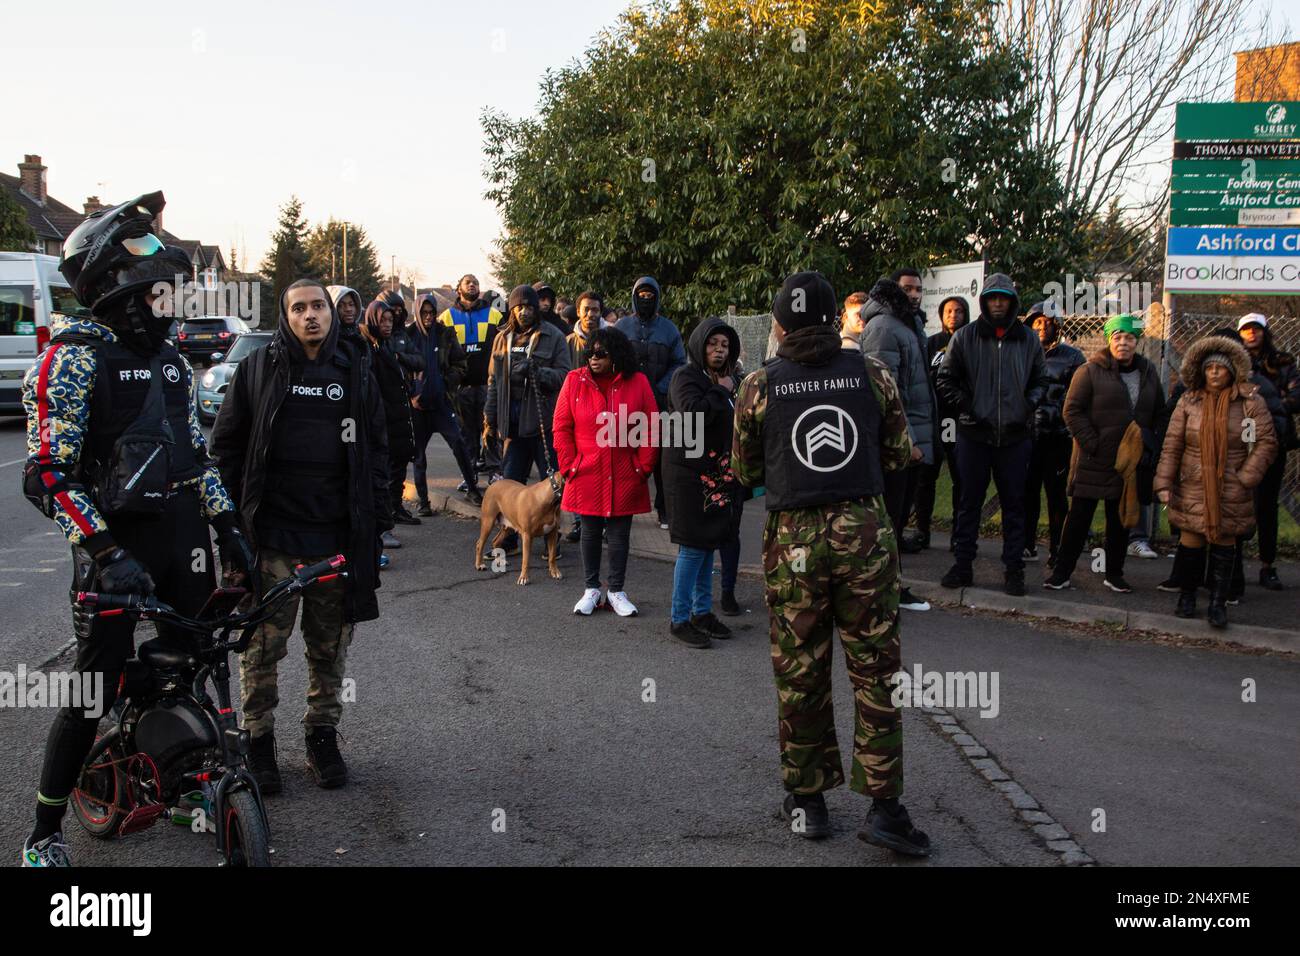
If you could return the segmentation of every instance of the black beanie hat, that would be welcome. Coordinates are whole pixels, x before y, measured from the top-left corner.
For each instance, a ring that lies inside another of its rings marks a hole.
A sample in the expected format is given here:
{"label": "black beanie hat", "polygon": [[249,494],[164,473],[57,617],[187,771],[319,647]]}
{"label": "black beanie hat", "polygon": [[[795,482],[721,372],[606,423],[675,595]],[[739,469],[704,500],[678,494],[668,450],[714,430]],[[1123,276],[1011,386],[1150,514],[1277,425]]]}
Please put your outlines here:
{"label": "black beanie hat", "polygon": [[776,320],[787,333],[804,327],[833,324],[837,313],[837,299],[832,285],[821,273],[814,271],[792,274],[784,282],[773,303],[773,313]]}
{"label": "black beanie hat", "polygon": [[537,293],[530,285],[519,285],[512,290],[508,299],[508,309],[511,313],[518,306],[531,305],[535,311],[539,311],[539,297]]}

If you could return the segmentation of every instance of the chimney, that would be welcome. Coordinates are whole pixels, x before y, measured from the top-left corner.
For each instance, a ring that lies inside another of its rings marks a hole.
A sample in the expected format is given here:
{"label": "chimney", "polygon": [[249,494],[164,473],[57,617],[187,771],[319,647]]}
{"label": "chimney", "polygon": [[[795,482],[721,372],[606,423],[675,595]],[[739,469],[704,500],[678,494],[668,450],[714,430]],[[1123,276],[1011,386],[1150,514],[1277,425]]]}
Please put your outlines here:
{"label": "chimney", "polygon": [[89,196],[83,206],[84,215],[88,217],[106,208],[106,205],[101,202],[98,196]]}
{"label": "chimney", "polygon": [[46,182],[46,168],[41,162],[41,156],[27,153],[24,158],[24,162],[19,164],[21,190],[40,205],[44,205],[47,197]]}

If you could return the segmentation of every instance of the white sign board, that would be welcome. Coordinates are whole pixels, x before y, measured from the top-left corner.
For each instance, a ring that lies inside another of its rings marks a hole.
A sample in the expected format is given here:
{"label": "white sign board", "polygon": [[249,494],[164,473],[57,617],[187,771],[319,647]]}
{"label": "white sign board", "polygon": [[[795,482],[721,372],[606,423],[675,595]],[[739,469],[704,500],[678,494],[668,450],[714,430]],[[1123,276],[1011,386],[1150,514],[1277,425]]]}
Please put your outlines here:
{"label": "white sign board", "polygon": [[1172,227],[1168,230],[1164,288],[1171,292],[1213,294],[1300,294],[1300,228]]}
{"label": "white sign board", "polygon": [[926,317],[926,335],[938,333],[942,327],[938,309],[944,299],[954,296],[965,298],[969,311],[969,317],[973,320],[979,313],[978,297],[985,277],[985,262],[978,262],[940,266],[926,271],[923,276],[922,309]]}

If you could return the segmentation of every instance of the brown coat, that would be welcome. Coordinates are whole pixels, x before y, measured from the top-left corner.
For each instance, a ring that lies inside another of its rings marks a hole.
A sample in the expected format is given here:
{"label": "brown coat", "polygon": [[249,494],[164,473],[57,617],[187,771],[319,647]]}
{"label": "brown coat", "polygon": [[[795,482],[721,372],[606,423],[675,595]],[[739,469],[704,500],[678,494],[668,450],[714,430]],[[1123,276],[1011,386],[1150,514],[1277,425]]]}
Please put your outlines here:
{"label": "brown coat", "polygon": [[[1139,373],[1139,390],[1136,408],[1130,407],[1127,389],[1120,376],[1116,362],[1107,349],[1094,354],[1075,372],[1063,405],[1063,416],[1074,441],[1067,491],[1070,495],[1101,500],[1121,498],[1125,482],[1115,467],[1117,453],[1130,423],[1135,422],[1149,437],[1150,454],[1145,475],[1147,488],[1150,482],[1150,462],[1155,458],[1155,429],[1164,407],[1163,392],[1156,367],[1142,356],[1136,354],[1133,361]],[[1147,491],[1140,491],[1140,498],[1149,500]]]}
{"label": "brown coat", "polygon": [[[1235,380],[1229,409],[1227,459],[1221,498],[1220,535],[1225,538],[1246,536],[1256,525],[1253,491],[1277,455],[1278,448],[1272,418],[1255,385],[1249,383],[1250,363],[1245,349],[1230,339],[1209,337],[1193,344],[1183,362],[1181,379],[1190,386],[1178,402],[1169,423],[1154,484],[1155,493],[1169,492],[1168,512],[1171,525],[1198,534],[1205,534],[1205,500],[1201,468],[1200,435],[1204,406],[1204,375],[1200,364],[1212,352],[1226,352],[1233,360]],[[1253,419],[1255,442],[1251,447],[1244,440],[1246,418]]]}

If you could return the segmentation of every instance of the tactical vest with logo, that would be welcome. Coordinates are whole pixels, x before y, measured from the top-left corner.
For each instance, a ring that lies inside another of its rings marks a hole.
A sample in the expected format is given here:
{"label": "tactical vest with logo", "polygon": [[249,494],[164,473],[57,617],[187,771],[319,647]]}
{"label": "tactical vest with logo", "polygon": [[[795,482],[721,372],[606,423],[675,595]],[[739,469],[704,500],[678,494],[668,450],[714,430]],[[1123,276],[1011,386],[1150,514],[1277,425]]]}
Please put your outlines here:
{"label": "tactical vest with logo", "polygon": [[[134,424],[142,412],[150,388],[152,356],[138,354],[120,343],[101,341],[94,343],[97,364],[96,385],[91,402],[90,424],[82,460],[83,472],[92,473],[111,459],[115,442]],[[195,453],[190,434],[190,394],[186,384],[181,356],[173,345],[165,344],[158,354],[163,376],[163,399],[174,442],[170,447],[170,481],[177,483],[197,477],[207,465]]]}
{"label": "tactical vest with logo", "polygon": [[[257,520],[276,526],[314,530],[334,527],[348,520],[349,462],[347,440],[360,440],[359,423],[347,423],[350,413],[348,370],[329,362],[321,365],[307,364],[292,367],[288,392],[275,416],[267,464],[265,492]],[[350,424],[352,435],[344,432]]]}
{"label": "tactical vest with logo", "polygon": [[826,366],[804,366],[780,357],[767,362],[767,405],[763,423],[767,511],[778,511],[846,501],[883,493],[883,483],[879,446],[882,414],[870,386],[861,353],[850,351],[838,353]]}

